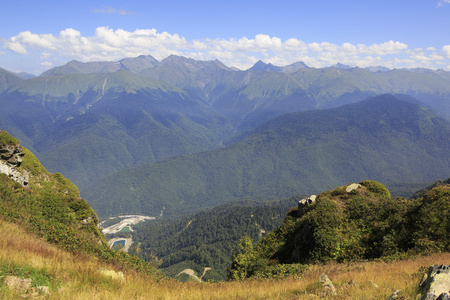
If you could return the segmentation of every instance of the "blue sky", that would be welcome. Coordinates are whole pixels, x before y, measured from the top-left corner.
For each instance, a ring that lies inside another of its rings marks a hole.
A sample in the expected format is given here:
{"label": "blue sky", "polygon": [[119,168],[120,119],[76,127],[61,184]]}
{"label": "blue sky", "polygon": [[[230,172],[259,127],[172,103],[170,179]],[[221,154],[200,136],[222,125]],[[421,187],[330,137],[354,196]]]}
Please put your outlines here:
{"label": "blue sky", "polygon": [[0,67],[16,72],[24,71],[36,74],[74,59],[82,61],[115,61],[123,58],[149,54],[160,60],[172,54],[181,55],[203,60],[218,59],[227,65],[245,69],[259,60],[277,65],[286,65],[300,60],[313,67],[325,67],[339,62],[352,66],[385,66],[390,68],[419,67],[450,70],[450,0],[376,0],[343,1],[318,0],[200,1],[146,1],[136,0],[120,1],[86,0],[68,1],[0,0],[2,11],[0,22]]}

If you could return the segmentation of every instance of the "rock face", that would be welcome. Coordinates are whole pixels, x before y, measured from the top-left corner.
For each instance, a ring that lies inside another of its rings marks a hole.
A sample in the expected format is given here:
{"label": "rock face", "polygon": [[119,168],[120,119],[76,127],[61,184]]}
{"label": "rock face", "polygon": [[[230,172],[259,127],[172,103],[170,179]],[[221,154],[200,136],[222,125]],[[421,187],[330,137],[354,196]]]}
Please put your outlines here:
{"label": "rock face", "polygon": [[21,165],[23,156],[25,155],[21,146],[20,145],[0,144],[0,173],[3,173],[17,182],[18,182],[23,186],[27,186],[29,181],[29,176],[28,172],[20,172],[17,168]]}
{"label": "rock face", "polygon": [[424,277],[420,285],[422,292],[422,296],[421,300],[450,299],[450,265],[434,265],[429,267],[428,273]]}
{"label": "rock face", "polygon": [[9,164],[15,166],[20,166],[24,153],[21,146],[15,146],[6,144],[2,144],[1,146],[0,144],[0,158],[5,161]]}
{"label": "rock face", "polygon": [[305,208],[310,205],[315,203],[316,199],[316,195],[310,195],[312,196],[303,199],[298,202],[298,213],[297,211],[298,216],[301,216],[303,213]]}

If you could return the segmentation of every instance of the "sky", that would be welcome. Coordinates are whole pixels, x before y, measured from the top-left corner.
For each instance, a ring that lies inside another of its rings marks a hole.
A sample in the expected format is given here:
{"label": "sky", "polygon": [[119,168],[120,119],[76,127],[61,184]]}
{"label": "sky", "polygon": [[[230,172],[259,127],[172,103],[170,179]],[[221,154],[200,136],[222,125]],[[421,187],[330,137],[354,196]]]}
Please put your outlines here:
{"label": "sky", "polygon": [[246,70],[259,60],[281,66],[301,61],[312,67],[324,67],[340,63],[354,67],[382,66],[390,68],[425,68],[450,70],[450,0],[295,0],[230,0],[226,1],[180,0],[171,1],[135,0],[82,0],[72,1],[50,0],[0,0],[0,67],[13,72],[26,72],[37,75],[50,68],[63,65],[73,59],[84,62],[97,61],[117,61],[124,58],[151,55],[160,61],[171,54],[184,56],[200,60],[219,60],[228,66]]}

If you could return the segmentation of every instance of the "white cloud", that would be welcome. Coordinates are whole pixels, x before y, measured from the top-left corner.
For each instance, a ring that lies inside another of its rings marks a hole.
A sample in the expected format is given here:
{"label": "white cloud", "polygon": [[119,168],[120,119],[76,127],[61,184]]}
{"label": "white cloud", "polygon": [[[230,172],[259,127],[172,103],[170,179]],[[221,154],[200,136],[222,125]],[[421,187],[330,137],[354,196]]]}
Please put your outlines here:
{"label": "white cloud", "polygon": [[165,32],[159,32],[155,29],[137,29],[133,31],[128,31],[121,29],[114,30],[107,27],[97,27],[93,36],[84,36],[78,31],[72,28],[63,29],[57,36],[50,34],[38,34],[27,31],[3,40],[3,48],[19,54],[28,54],[33,51],[37,51],[45,66],[51,56],[54,62],[59,58],[87,61],[113,61],[128,57],[135,57],[139,55],[151,55],[160,60],[171,54],[181,55],[203,60],[211,60],[218,59],[227,65],[246,69],[259,60],[278,65],[285,65],[300,61],[314,67],[323,67],[340,62],[352,66],[364,66],[379,65],[393,68],[398,67],[422,66],[432,68],[440,67],[443,63],[448,65],[444,57],[450,58],[450,45],[443,47],[441,51],[437,50],[433,47],[409,49],[407,44],[397,41],[389,41],[373,45],[345,43],[341,45],[328,42],[309,43],[293,38],[284,41],[279,38],[263,34],[257,34],[254,38],[204,39],[189,41],[177,34],[172,34]]}
{"label": "white cloud", "polygon": [[437,5],[439,7],[440,7],[446,4],[450,3],[450,0],[440,0]]}
{"label": "white cloud", "polygon": [[446,56],[450,58],[450,45],[447,45],[442,47],[442,51]]}
{"label": "white cloud", "polygon": [[41,66],[48,68],[49,68],[53,66],[53,63],[46,61],[45,61],[41,63]]}
{"label": "white cloud", "polygon": [[21,54],[26,54],[28,53],[24,46],[20,43],[14,40],[10,40],[12,41],[5,42],[4,47],[4,49],[8,49],[11,50],[16,53]]}

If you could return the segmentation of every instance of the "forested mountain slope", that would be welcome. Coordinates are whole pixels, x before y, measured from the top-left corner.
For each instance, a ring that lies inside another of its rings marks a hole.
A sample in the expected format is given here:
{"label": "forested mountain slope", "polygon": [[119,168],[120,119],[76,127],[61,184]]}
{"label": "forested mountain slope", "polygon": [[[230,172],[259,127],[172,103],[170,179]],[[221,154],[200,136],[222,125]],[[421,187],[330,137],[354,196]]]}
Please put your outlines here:
{"label": "forested mountain slope", "polygon": [[358,102],[373,96],[383,94],[405,94],[413,97],[444,118],[450,119],[450,73],[440,70],[387,70],[352,68],[345,68],[339,65],[327,68],[311,68],[300,62],[287,66],[280,67],[258,62],[250,69],[241,71],[230,68],[218,61],[202,61],[173,55],[159,61],[150,56],[123,59],[116,62],[84,62],[73,61],[45,72],[40,76],[23,80],[11,73],[1,70],[0,83],[0,126],[18,138],[53,172],[59,171],[74,182],[83,191],[88,184],[114,172],[163,159],[168,157],[188,154],[219,147],[235,134],[252,129],[281,114],[333,107]]}
{"label": "forested mountain slope", "polygon": [[342,184],[360,181],[369,178],[385,183],[394,182],[429,182],[448,175],[450,168],[450,123],[438,117],[423,107],[403,101],[388,94],[361,102],[332,109],[282,115],[256,129],[253,134],[227,147],[187,156],[169,159],[117,173],[95,183],[85,190],[85,196],[100,215],[105,216],[123,213],[142,213],[148,215],[157,215],[164,209],[166,215],[180,214],[218,205],[240,198],[276,198],[289,196],[299,193],[313,193]]}
{"label": "forested mountain slope", "polygon": [[219,281],[226,280],[232,260],[232,252],[242,236],[248,235],[256,241],[269,232],[281,225],[286,211],[297,203],[299,196],[284,200],[267,202],[245,201],[227,204],[176,219],[162,218],[141,223],[133,227],[133,238],[134,244],[128,253],[137,253],[140,257],[150,260],[155,257],[161,262],[160,269],[169,276],[174,277],[185,269],[191,269],[201,276],[205,268],[210,268],[203,277],[202,281],[214,280]]}
{"label": "forested mountain slope", "polygon": [[33,78],[16,86],[1,96],[0,124],[11,130],[40,157],[49,170],[62,172],[81,187],[93,180],[119,170],[158,160],[164,157],[191,153],[215,147],[219,144],[221,137],[231,131],[231,127],[226,119],[214,112],[209,107],[178,89],[161,82],[126,71],[121,71],[110,74],[80,74]]}

